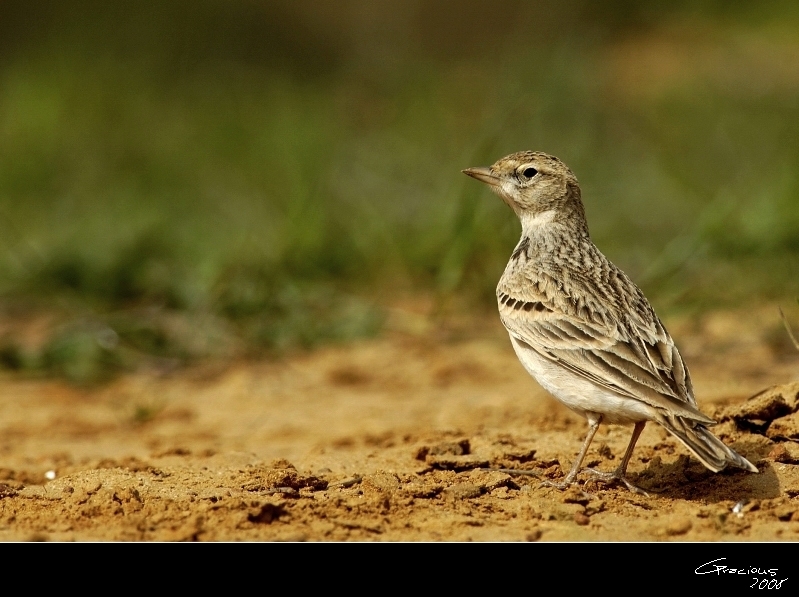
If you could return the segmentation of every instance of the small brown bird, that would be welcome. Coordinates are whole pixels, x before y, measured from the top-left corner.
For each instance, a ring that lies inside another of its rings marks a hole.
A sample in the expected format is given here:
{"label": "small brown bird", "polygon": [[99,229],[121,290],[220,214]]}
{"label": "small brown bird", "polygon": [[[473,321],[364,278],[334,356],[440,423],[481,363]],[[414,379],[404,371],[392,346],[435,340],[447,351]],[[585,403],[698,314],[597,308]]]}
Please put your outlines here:
{"label": "small brown bird", "polygon": [[[569,486],[583,470],[602,480],[623,482],[630,490],[641,492],[625,476],[633,449],[647,421],[657,422],[684,444],[707,468],[717,473],[729,464],[757,473],[758,469],[709,432],[706,426],[716,422],[698,410],[689,373],[674,343],[640,289],[599,251],[590,239],[578,182],[571,170],[558,159],[545,153],[528,151],[511,154],[489,167],[467,168],[462,172],[486,184],[515,212],[522,224],[522,235],[496,288],[500,315],[521,364],[555,398],[588,420],[590,429],[574,464],[558,488]],[[613,474],[580,468],[600,423],[634,424],[633,434],[622,461]]]}

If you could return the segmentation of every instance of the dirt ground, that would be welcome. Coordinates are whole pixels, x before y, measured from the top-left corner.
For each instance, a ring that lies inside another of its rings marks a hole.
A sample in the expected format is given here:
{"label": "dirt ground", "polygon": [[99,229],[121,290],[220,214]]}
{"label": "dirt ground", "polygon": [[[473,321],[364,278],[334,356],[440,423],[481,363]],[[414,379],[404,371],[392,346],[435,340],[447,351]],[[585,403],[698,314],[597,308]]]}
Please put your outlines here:
{"label": "dirt ground", "polygon": [[[586,422],[556,403],[521,369],[497,318],[433,326],[420,308],[392,312],[389,332],[379,339],[270,361],[205,365],[164,376],[142,373],[126,376],[100,388],[80,389],[58,381],[0,378],[0,536],[1,540],[236,541],[593,541],[598,540],[799,541],[799,355],[782,328],[775,305],[757,311],[730,312],[666,321],[692,372],[701,409],[720,420],[714,431],[760,469],[757,475],[733,469],[716,474],[706,470],[663,430],[650,423],[643,433],[630,465],[631,478],[649,493],[645,496],[593,481],[566,491],[540,486],[541,479],[558,479],[572,462],[587,429]],[[594,441],[586,463],[604,470],[614,469],[629,439],[630,428],[602,426]],[[534,474],[520,475],[487,469],[523,469]],[[753,400],[747,398],[778,384]]]}

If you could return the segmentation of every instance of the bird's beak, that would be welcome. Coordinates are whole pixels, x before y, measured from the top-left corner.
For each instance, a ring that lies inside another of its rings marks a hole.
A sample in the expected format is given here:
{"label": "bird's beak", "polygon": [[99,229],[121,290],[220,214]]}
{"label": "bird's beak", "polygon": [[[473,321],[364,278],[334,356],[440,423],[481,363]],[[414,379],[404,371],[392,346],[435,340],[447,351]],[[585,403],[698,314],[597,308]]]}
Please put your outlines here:
{"label": "bird's beak", "polygon": [[490,168],[486,167],[474,167],[462,170],[463,173],[491,186],[499,186],[500,182],[500,178],[492,173]]}

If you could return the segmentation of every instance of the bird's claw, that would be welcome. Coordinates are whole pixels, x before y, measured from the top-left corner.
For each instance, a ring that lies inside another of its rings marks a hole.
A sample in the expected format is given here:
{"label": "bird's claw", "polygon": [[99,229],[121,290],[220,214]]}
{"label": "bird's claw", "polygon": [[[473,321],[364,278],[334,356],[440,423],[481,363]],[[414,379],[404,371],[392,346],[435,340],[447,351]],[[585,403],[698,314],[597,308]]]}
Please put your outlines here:
{"label": "bird's claw", "polygon": [[576,480],[571,479],[570,481],[568,478],[561,482],[545,481],[539,484],[538,488],[547,487],[552,487],[562,491],[569,489],[571,487],[575,487],[575,489],[581,493],[584,498],[589,500],[593,498],[592,494],[586,491],[581,487],[577,486]]}
{"label": "bird's claw", "polygon": [[649,497],[648,493],[628,480],[625,476],[618,474],[618,472],[605,472],[590,468],[586,468],[579,471],[582,473],[587,473],[590,478],[608,483],[615,483],[622,482],[630,492]]}
{"label": "bird's claw", "polygon": [[[620,482],[631,492],[642,496],[649,497],[648,493],[628,480],[625,476],[620,475],[616,472],[604,472],[589,468],[579,470],[579,474],[586,473],[591,480],[596,480],[611,484]],[[562,491],[568,489],[569,487],[577,484],[576,478],[565,478],[562,482],[548,481],[542,481],[537,488],[547,487],[551,487]],[[585,496],[589,497],[591,494],[580,488]]]}

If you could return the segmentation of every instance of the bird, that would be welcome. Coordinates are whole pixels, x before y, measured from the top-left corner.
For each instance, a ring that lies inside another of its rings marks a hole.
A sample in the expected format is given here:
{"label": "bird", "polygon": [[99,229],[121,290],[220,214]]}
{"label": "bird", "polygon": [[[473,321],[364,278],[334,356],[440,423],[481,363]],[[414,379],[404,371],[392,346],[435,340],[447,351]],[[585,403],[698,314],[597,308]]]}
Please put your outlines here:
{"label": "bird", "polygon": [[[730,465],[755,473],[759,469],[712,434],[706,427],[716,422],[699,410],[688,370],[674,342],[641,290],[626,274],[603,255],[590,238],[579,183],[572,171],[560,159],[539,151],[522,151],[505,156],[489,167],[472,167],[461,171],[488,186],[516,213],[523,231],[496,288],[500,318],[509,335],[513,349],[526,371],[549,393],[574,412],[587,419],[589,430],[571,468],[560,483],[545,483],[563,489],[575,484],[580,473],[610,483],[620,482],[633,492],[646,493],[627,478],[626,471],[636,444],[647,422],[657,422],[678,440],[706,467],[716,473]],[[623,458],[614,472],[604,472],[580,466],[601,423],[633,425],[632,435]]]}

